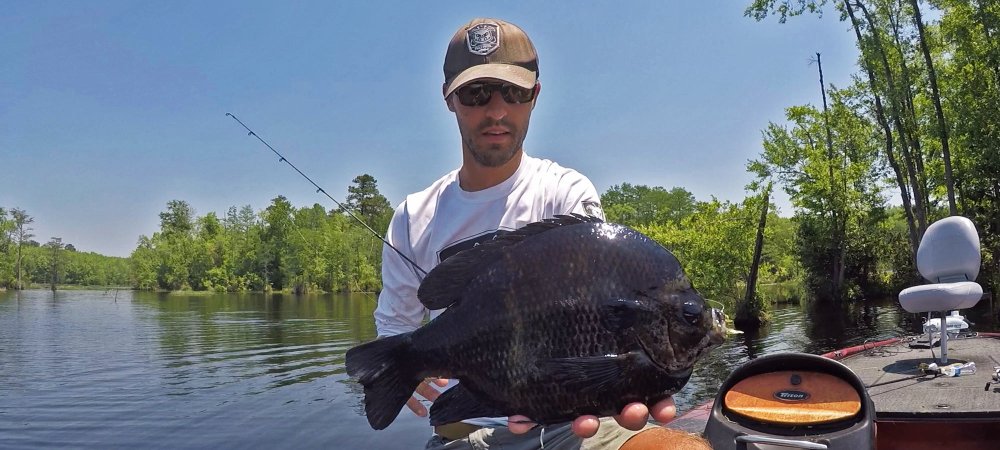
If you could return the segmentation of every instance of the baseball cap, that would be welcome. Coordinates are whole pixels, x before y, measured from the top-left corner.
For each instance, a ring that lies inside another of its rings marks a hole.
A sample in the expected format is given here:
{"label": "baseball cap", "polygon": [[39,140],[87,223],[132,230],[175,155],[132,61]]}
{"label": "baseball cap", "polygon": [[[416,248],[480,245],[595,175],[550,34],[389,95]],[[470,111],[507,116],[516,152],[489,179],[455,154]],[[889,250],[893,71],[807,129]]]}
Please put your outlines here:
{"label": "baseball cap", "polygon": [[537,83],[538,71],[537,55],[534,46],[525,32],[515,25],[502,20],[489,18],[476,18],[459,28],[451,40],[444,61],[445,88],[444,95],[446,97],[459,87],[473,80],[484,78],[494,78],[509,82],[524,88],[531,88]]}

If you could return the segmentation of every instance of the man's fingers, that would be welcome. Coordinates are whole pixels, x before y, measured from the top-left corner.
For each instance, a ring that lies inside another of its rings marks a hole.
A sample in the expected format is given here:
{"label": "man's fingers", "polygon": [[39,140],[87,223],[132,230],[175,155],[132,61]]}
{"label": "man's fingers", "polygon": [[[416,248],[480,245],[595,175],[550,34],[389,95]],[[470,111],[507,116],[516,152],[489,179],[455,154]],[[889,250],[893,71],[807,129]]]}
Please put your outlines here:
{"label": "man's fingers", "polygon": [[427,417],[427,410],[420,402],[416,397],[411,396],[406,403],[406,406],[415,414],[420,417]]}
{"label": "man's fingers", "polygon": [[514,434],[524,434],[532,429],[537,425],[531,421],[527,416],[514,415],[509,417],[508,418],[508,430]]}
{"label": "man's fingers", "polygon": [[647,423],[649,416],[649,410],[645,404],[637,402],[633,402],[625,406],[620,414],[614,417],[615,419],[622,427],[635,431],[642,429]]}
{"label": "man's fingers", "polygon": [[422,397],[432,402],[436,400],[439,396],[440,392],[433,388],[427,381],[423,381],[425,382],[420,383],[416,389],[416,393]]}
{"label": "man's fingers", "polygon": [[[415,394],[423,398],[432,402],[436,400],[440,395],[439,391],[431,386],[431,384],[444,387],[450,382],[446,379],[427,379],[420,383],[415,390]],[[427,409],[415,395],[410,398],[405,405],[419,417],[425,417],[428,413]]]}
{"label": "man's fingers", "polygon": [[665,423],[674,419],[676,415],[676,408],[675,403],[672,397],[660,401],[650,407],[649,412],[653,419],[661,423]]}
{"label": "man's fingers", "polygon": [[573,421],[572,426],[573,433],[580,437],[585,439],[596,435],[597,431],[599,430],[600,422],[598,417],[591,415],[579,417]]}

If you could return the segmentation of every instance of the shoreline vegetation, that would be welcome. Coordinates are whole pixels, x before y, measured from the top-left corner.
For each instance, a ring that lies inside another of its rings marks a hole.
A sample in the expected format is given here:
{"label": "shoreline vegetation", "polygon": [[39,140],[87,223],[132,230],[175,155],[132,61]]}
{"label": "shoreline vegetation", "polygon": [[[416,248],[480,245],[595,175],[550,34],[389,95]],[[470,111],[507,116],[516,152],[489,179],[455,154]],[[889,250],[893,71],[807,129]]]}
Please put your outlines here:
{"label": "shoreline vegetation", "polygon": [[[249,206],[231,207],[221,219],[213,212],[199,217],[186,201],[172,200],[160,214],[161,228],[150,236],[141,236],[137,247],[128,258],[115,258],[92,254],[89,270],[69,269],[81,265],[74,260],[83,257],[69,245],[27,245],[23,251],[21,285],[27,289],[51,289],[51,280],[57,280],[56,289],[143,290],[182,295],[210,295],[221,292],[296,295],[351,292],[377,294],[380,289],[381,241],[340,210],[327,210],[317,203],[309,207],[294,208],[283,196],[277,196],[265,210],[253,211]],[[637,228],[675,252],[698,289],[730,311],[744,295],[746,283],[744,275],[750,264],[758,214],[763,198],[751,198],[741,203],[696,201],[691,193],[681,188],[666,189],[625,183],[610,188],[602,197],[608,221],[625,224]],[[780,302],[801,302],[808,297],[803,282],[803,270],[794,255],[795,226],[791,220],[771,214],[767,229],[768,241],[762,253],[757,293],[763,304],[761,316],[766,322],[768,305]],[[349,206],[376,229],[386,229],[392,210],[378,191],[374,178],[363,174],[350,189]],[[78,282],[89,278],[80,275],[100,270],[107,274],[107,284]]]}
{"label": "shoreline vegetation", "polygon": [[[130,258],[119,258],[75,251],[70,244],[23,245],[21,251],[22,286],[26,289],[50,289],[54,278],[57,290],[144,290],[184,296],[208,296],[218,293],[309,295],[328,293],[379,293],[382,242],[342,211],[324,209],[320,204],[295,209],[283,196],[277,196],[265,210],[255,212],[248,206],[230,208],[221,220],[213,212],[199,217],[187,202],[173,199],[160,215],[161,228],[150,237],[142,236]],[[614,186],[602,195],[607,221],[634,226],[675,253],[698,290],[728,311],[735,311],[744,299],[764,196],[750,197],[739,203],[696,200],[688,190],[625,184]],[[803,264],[802,231],[796,218],[782,218],[771,212],[767,218],[755,292],[755,313],[762,324],[768,322],[771,305],[819,300],[807,283],[811,275]],[[899,276],[883,258],[870,265],[869,278],[849,277],[853,287],[857,299],[892,295],[892,281]],[[371,180],[366,190],[353,186],[352,193],[367,192],[352,198],[352,207],[384,230],[392,212],[370,177],[360,176],[358,180]],[[881,253],[895,260],[906,250],[903,232],[883,234]],[[902,230],[902,212],[886,207],[885,216],[896,220],[887,230]],[[15,287],[11,274],[15,264],[0,266],[4,289]],[[13,242],[9,240],[3,260],[11,261]]]}

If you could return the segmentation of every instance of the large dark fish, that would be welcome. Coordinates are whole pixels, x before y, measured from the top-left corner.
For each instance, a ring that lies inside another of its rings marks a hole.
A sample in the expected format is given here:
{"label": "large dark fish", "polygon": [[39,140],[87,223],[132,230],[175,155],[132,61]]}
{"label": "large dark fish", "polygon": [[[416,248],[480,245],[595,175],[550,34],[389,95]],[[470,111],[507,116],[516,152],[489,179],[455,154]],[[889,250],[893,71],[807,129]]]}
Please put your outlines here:
{"label": "large dark fish", "polygon": [[706,306],[683,272],[676,257],[654,241],[631,228],[575,215],[534,223],[452,256],[432,270],[419,287],[418,298],[429,309],[449,308],[416,331],[365,343],[346,352],[346,371],[364,386],[366,415],[373,429],[385,429],[395,418],[420,382],[427,377],[457,378],[461,382],[441,395],[430,409],[432,426],[477,417],[497,417],[522,414],[543,425],[571,420],[583,414],[614,416],[629,402],[652,403],[676,392],[688,381],[695,359],[723,341],[722,314]]}

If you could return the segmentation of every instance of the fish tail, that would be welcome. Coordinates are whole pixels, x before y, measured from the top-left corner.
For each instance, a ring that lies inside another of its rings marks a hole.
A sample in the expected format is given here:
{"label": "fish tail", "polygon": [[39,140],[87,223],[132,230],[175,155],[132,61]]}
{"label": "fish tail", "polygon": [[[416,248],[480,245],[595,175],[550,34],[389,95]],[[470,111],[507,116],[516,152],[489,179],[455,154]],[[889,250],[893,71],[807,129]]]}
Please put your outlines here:
{"label": "fish tail", "polygon": [[348,350],[345,364],[348,375],[358,380],[364,387],[366,416],[373,429],[382,430],[392,423],[422,380],[415,367],[405,362],[413,360],[408,356],[410,349],[410,332],[387,337],[363,344]]}

